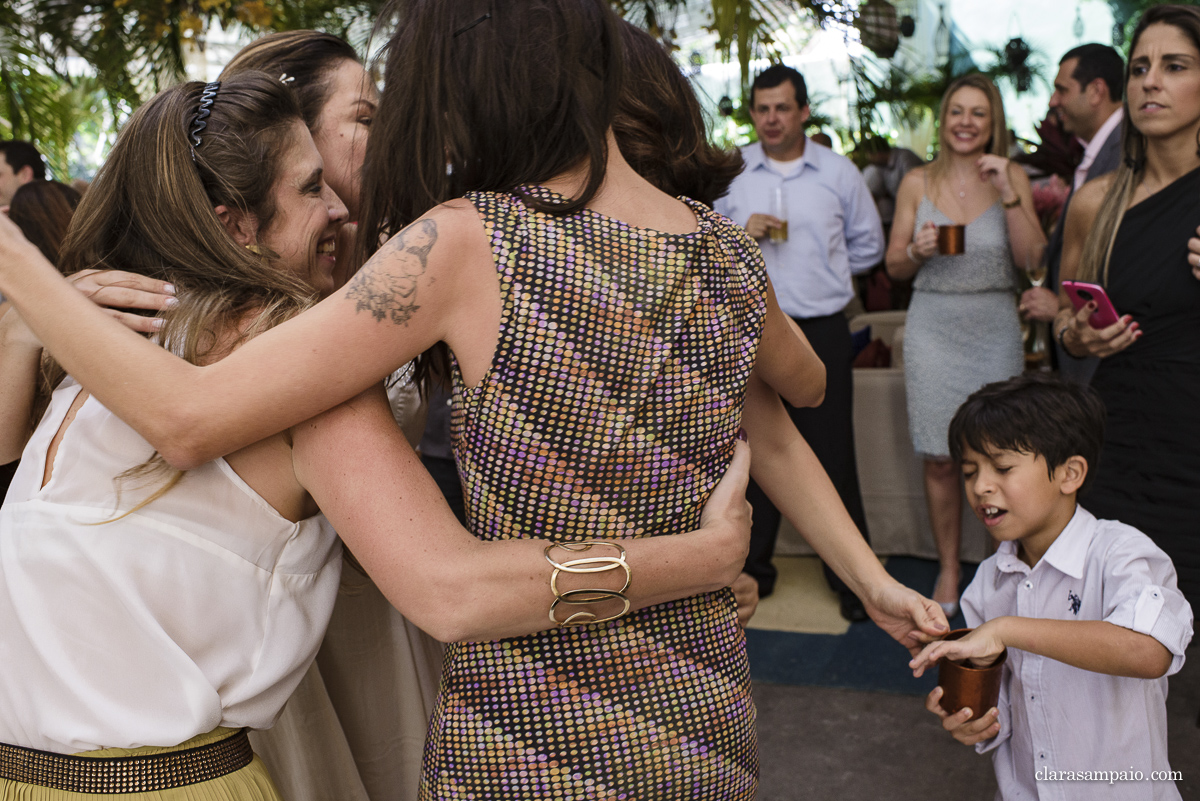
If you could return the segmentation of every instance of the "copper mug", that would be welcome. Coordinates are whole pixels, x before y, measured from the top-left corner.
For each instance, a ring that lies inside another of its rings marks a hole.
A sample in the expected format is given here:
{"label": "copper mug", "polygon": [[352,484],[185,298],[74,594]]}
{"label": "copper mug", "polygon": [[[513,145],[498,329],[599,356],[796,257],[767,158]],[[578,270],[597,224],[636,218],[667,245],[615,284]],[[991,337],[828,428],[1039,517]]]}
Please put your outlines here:
{"label": "copper mug", "polygon": [[[982,668],[974,667],[966,661],[956,662],[944,658],[938,662],[939,669],[938,684],[944,690],[939,703],[943,710],[951,715],[968,706],[972,711],[971,720],[976,720],[997,705],[998,701],[1004,664],[1007,658],[1006,648],[990,666]],[[959,639],[973,630],[967,628],[950,631],[943,639],[950,640]]]}
{"label": "copper mug", "polygon": [[943,255],[957,255],[965,252],[965,225],[937,225],[937,234],[938,252]]}

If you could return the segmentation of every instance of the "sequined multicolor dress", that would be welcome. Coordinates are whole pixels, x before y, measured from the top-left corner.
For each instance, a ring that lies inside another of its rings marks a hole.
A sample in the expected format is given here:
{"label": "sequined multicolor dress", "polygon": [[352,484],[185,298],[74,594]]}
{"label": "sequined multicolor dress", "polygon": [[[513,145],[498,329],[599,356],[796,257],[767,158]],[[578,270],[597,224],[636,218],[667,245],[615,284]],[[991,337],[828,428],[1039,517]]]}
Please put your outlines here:
{"label": "sequined multicolor dress", "polygon": [[[698,527],[701,508],[731,459],[745,392],[761,332],[766,281],[759,250],[740,228],[695,202],[698,231],[679,236],[638,228],[587,210],[563,218],[539,213],[508,194],[468,194],[481,214],[499,272],[503,305],[499,342],[491,367],[477,387],[466,388],[457,372],[452,437],[464,484],[468,520],[473,533],[486,541],[529,535],[561,541],[677,534]],[[745,643],[732,595],[726,590],[644,609],[617,621],[498,641],[450,645],[427,745],[420,797],[424,799],[721,799],[751,799],[756,788],[757,752]],[[556,198],[545,189],[532,188],[534,197]]]}

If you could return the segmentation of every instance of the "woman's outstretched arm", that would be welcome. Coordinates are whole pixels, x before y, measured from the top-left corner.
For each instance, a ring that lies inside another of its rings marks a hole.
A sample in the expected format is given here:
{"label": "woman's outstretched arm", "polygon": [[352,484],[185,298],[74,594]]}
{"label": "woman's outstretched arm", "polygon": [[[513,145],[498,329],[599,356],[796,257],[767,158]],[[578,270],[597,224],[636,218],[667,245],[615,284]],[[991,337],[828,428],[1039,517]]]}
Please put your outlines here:
{"label": "woman's outstretched arm", "polygon": [[755,447],[750,473],[772,501],[825,562],[836,572],[862,601],[872,620],[915,655],[925,643],[949,631],[944,614],[935,602],[900,584],[886,572],[850,517],[822,466],[792,422],[773,389],[752,375],[742,423]]}
{"label": "woman's outstretched arm", "polygon": [[[295,472],[359,561],[395,607],[416,624],[442,641],[480,641],[527,634],[554,626],[548,615],[554,597],[550,587],[551,567],[544,555],[546,540],[520,539],[483,543],[461,527],[421,463],[396,426],[381,391],[374,389],[292,429]],[[749,447],[739,442],[732,465],[705,507],[701,529],[681,535],[621,540],[633,577],[626,594],[637,608],[728,587],[740,572],[749,542],[749,513],[744,494],[748,476]],[[594,588],[619,589],[625,573],[621,569],[559,578],[559,589]],[[598,617],[621,609],[611,601],[593,607]],[[605,547],[592,553],[608,556],[616,552]],[[558,610],[560,620],[578,609]],[[605,531],[595,531],[596,540],[605,538]],[[560,561],[573,555],[558,551]]]}
{"label": "woman's outstretched arm", "polygon": [[173,467],[189,468],[238,449],[308,419],[360,393],[441,339],[454,350],[467,378],[482,376],[495,348],[500,314],[499,291],[490,249],[474,207],[463,201],[440,206],[389,240],[349,284],[311,310],[257,337],[226,359],[204,367],[193,366],[121,326],[72,289],[8,219],[0,217],[0,290],[20,311],[27,324],[67,370],[111,410],[146,438]]}

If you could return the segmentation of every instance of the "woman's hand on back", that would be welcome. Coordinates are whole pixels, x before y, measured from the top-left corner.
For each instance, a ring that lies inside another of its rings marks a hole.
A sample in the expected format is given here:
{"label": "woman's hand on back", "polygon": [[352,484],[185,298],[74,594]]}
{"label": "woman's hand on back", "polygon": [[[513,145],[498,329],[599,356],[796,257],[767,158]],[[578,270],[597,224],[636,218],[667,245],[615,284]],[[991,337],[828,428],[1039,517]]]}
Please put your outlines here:
{"label": "woman's hand on back", "polygon": [[724,558],[729,571],[725,586],[732,586],[742,571],[748,552],[750,540],[751,508],[746,499],[746,489],[749,481],[751,457],[750,445],[743,439],[736,443],[734,456],[726,472],[711,494],[701,513],[700,532],[713,538],[715,547]]}
{"label": "woman's hand on back", "polygon": [[159,311],[168,309],[177,304],[174,287],[169,283],[139,274],[116,270],[98,270],[90,269],[71,274],[68,279],[76,289],[111,316],[132,330],[142,333],[153,333],[162,328],[163,322],[162,318],[137,314],[130,310]]}

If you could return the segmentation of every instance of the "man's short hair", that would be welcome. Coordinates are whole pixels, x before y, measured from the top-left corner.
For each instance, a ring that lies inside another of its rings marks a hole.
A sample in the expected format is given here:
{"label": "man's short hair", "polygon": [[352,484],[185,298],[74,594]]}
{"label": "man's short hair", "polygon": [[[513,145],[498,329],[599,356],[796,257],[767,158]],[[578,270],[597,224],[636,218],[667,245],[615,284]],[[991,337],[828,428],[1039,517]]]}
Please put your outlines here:
{"label": "man's short hair", "polygon": [[33,180],[46,180],[46,170],[44,161],[40,153],[32,143],[22,140],[0,141],[0,152],[3,156],[14,173],[18,172],[26,166],[32,167]]}
{"label": "man's short hair", "polygon": [[1044,457],[1051,476],[1054,470],[1073,456],[1082,456],[1088,464],[1088,473],[1080,493],[1089,486],[1096,471],[1103,442],[1106,410],[1097,393],[1088,386],[1063,381],[1042,375],[1032,374],[986,385],[974,393],[959,407],[950,424],[948,435],[951,457],[960,463],[967,448],[984,455],[1001,449]]}
{"label": "man's short hair", "polygon": [[777,64],[769,67],[757,75],[752,84],[750,94],[750,104],[753,108],[755,89],[769,89],[780,85],[786,81],[791,81],[795,91],[795,96],[798,107],[802,108],[808,104],[808,97],[806,83],[801,73],[790,67],[781,64]]}
{"label": "man's short hair", "polygon": [[1098,78],[1104,81],[1108,89],[1110,98],[1114,103],[1122,100],[1124,84],[1124,62],[1120,54],[1111,46],[1095,43],[1090,43],[1073,48],[1060,59],[1060,65],[1070,59],[1079,59],[1070,77],[1085,89],[1091,82]]}

